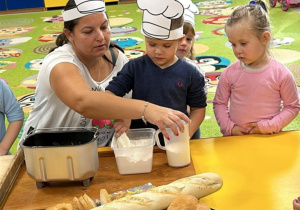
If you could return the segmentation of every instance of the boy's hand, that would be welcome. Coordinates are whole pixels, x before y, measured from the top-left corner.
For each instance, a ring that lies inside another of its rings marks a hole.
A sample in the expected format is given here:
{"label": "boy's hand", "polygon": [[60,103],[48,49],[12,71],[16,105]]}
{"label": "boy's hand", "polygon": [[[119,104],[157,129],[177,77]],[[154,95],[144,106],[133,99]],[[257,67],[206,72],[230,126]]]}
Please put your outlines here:
{"label": "boy's hand", "polygon": [[237,136],[246,135],[249,133],[248,130],[239,126],[235,125],[232,129],[231,131],[231,135]]}
{"label": "boy's hand", "polygon": [[115,132],[116,136],[118,137],[128,130],[130,126],[131,122],[131,120],[129,119],[116,119],[118,120],[114,120],[114,124]]}

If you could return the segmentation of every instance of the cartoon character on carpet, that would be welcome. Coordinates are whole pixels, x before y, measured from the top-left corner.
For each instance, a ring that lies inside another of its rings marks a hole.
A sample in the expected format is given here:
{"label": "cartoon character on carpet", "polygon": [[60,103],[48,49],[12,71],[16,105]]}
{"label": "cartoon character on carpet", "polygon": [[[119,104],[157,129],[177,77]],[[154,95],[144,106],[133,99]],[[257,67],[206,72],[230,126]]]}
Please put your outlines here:
{"label": "cartoon character on carpet", "polygon": [[112,39],[111,37],[111,42],[118,45],[119,46],[123,48],[127,48],[135,46],[141,44],[143,41],[144,40],[138,37],[113,37]]}
{"label": "cartoon character on carpet", "polygon": [[198,55],[194,57],[196,58],[197,64],[198,65],[205,71],[205,78],[207,85],[208,83],[207,89],[208,87],[208,92],[213,93],[217,90],[216,89],[219,79],[221,75],[221,71],[217,71],[227,67],[230,63],[230,60],[226,58],[220,56],[204,55],[202,56]]}
{"label": "cartoon character on carpet", "polygon": [[222,0],[211,0],[207,1],[201,1],[196,3],[196,6],[202,9],[206,9],[221,8],[227,7],[231,5],[232,3],[232,1]]}
{"label": "cartoon character on carpet", "polygon": [[146,52],[142,50],[136,49],[124,49],[124,52],[127,57],[129,60],[134,59],[141,56],[146,54]]}
{"label": "cartoon character on carpet", "polygon": [[218,16],[207,18],[202,21],[202,23],[206,24],[215,25],[225,25],[226,22],[229,16],[230,15],[221,15],[223,16]]}
{"label": "cartoon character on carpet", "polygon": [[15,67],[16,67],[16,62],[8,61],[0,61],[0,73],[2,73]]}
{"label": "cartoon character on carpet", "polygon": [[0,48],[0,59],[5,59],[15,57],[20,57],[22,52],[24,52],[20,49],[14,48]]}
{"label": "cartoon character on carpet", "polygon": [[53,24],[46,26],[42,29],[45,31],[52,31],[56,32],[59,31],[63,31],[63,24],[59,23],[53,23]]}
{"label": "cartoon character on carpet", "polygon": [[126,10],[108,10],[107,13],[109,17],[110,20],[109,20],[111,28],[116,27],[123,26],[132,22],[133,22],[133,19],[125,16],[130,14],[130,11]]}
{"label": "cartoon character on carpet", "polygon": [[225,68],[230,64],[230,60],[226,58],[220,56],[204,55],[197,55],[196,57],[195,55],[196,62],[197,60],[197,65],[198,65],[206,72],[213,72],[219,70],[223,68]]}
{"label": "cartoon character on carpet", "polygon": [[235,8],[236,7],[229,7],[227,8],[222,8],[208,9],[202,10],[200,11],[200,15],[207,16],[220,16],[224,15],[226,16],[231,14]]}
{"label": "cartoon character on carpet", "polygon": [[111,36],[117,36],[126,35],[134,32],[138,30],[137,29],[136,27],[128,26],[121,26],[119,27],[112,27],[111,30]]}
{"label": "cartoon character on carpet", "polygon": [[0,36],[1,38],[5,38],[16,37],[22,34],[24,34],[32,31],[35,27],[22,26],[20,27],[12,27],[0,28]]}
{"label": "cartoon character on carpet", "polygon": [[27,113],[29,113],[32,109],[34,105],[35,99],[34,94],[30,94],[23,96],[17,100],[19,101],[21,107],[22,107],[24,112]]}
{"label": "cartoon character on carpet", "polygon": [[56,47],[56,45],[53,41],[53,44],[51,41],[50,43],[43,45],[38,46],[33,49],[33,52],[36,54],[46,55],[48,54],[50,50]]}
{"label": "cartoon character on carpet", "polygon": [[37,74],[30,76],[22,80],[21,83],[20,87],[25,87],[31,89],[36,89]]}
{"label": "cartoon character on carpet", "polygon": [[62,15],[54,15],[51,17],[44,17],[43,21],[46,22],[50,23],[63,22],[63,18]]}
{"label": "cartoon character on carpet", "polygon": [[30,70],[40,70],[41,64],[42,66],[43,58],[39,58],[41,59],[35,59],[30,61],[25,64],[25,68],[29,69]]}
{"label": "cartoon character on carpet", "polygon": [[38,39],[38,41],[45,42],[54,43],[59,35],[62,33],[60,32],[54,32],[56,33],[49,34],[45,34],[41,35]]}
{"label": "cartoon character on carpet", "polygon": [[0,47],[7,47],[16,45],[25,43],[31,39],[33,38],[31,37],[19,37],[15,38],[8,38],[0,39]]}
{"label": "cartoon character on carpet", "polygon": [[112,17],[109,18],[110,26],[112,27],[116,27],[125,25],[130,23],[134,21],[133,20],[132,18],[120,17],[110,18]]}
{"label": "cartoon character on carpet", "polygon": [[211,32],[214,34],[220,36],[226,36],[226,34],[224,28],[225,27],[222,27],[220,28],[215,29]]}

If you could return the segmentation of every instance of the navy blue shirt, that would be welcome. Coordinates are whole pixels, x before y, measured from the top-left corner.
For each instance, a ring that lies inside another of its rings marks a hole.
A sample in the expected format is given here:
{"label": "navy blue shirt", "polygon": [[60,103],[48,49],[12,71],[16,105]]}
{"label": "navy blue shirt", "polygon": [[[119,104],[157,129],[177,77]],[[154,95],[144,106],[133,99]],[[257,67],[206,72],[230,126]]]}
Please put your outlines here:
{"label": "navy blue shirt", "polygon": [[[132,60],[125,64],[121,71],[118,74],[109,84],[106,89],[118,96],[123,96],[132,90],[132,98],[151,102],[151,103],[183,112],[187,115],[187,104],[191,107],[203,108],[206,107],[206,95],[204,89],[204,78],[194,66],[185,61],[180,58],[172,65],[164,69],[159,68],[147,55],[145,55]],[[141,119],[137,120],[132,120],[131,128],[142,128],[149,127],[157,129],[157,127],[148,123],[146,127]]]}

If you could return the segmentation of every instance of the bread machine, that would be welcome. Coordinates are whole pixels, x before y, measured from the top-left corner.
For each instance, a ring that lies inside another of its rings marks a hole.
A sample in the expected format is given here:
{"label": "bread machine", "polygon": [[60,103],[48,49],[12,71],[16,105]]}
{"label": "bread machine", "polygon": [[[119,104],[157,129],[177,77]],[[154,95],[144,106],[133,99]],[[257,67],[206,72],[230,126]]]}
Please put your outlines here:
{"label": "bread machine", "polygon": [[29,176],[36,180],[36,185],[39,189],[44,187],[47,182],[58,181],[82,181],[83,186],[88,187],[90,184],[99,167],[99,163],[97,147],[97,142],[96,140],[99,135],[96,128],[85,129],[87,128],[46,128],[32,131],[20,142],[20,145],[24,151],[27,172]]}

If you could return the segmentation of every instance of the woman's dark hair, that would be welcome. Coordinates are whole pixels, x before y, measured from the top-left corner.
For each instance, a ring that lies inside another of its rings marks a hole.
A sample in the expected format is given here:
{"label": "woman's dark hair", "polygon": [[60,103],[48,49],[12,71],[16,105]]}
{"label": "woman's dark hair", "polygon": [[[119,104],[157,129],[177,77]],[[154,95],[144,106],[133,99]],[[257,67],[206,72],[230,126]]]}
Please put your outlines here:
{"label": "woman's dark hair", "polygon": [[[56,42],[56,47],[52,48],[49,52],[50,53],[55,50],[55,49],[68,43],[69,41],[65,35],[66,34],[62,33],[57,37]],[[64,22],[64,29],[66,29],[72,32],[74,28],[78,23],[78,19],[73,19],[75,20],[72,20]],[[74,0],[69,0],[64,8],[64,10],[69,10],[75,8],[76,8],[76,4],[75,4]],[[116,48],[123,52],[124,54],[124,50],[119,46],[115,44],[111,43],[110,43],[109,47],[112,48]],[[108,61],[113,64],[111,60],[109,60],[104,54],[104,58]]]}
{"label": "woman's dark hair", "polygon": [[[49,52],[49,53],[53,51],[57,48],[63,45],[68,43],[69,41],[65,35],[66,34],[62,33],[57,37],[56,42],[56,47],[52,48]],[[75,20],[72,20],[64,22],[64,29],[67,29],[72,32],[74,28],[77,24],[78,23],[78,19],[73,19]],[[76,8],[76,4],[75,4],[74,0],[69,0],[64,8],[64,10],[69,10],[75,8]]]}

